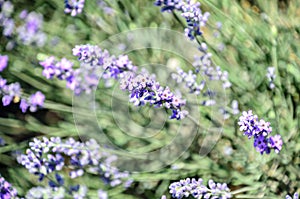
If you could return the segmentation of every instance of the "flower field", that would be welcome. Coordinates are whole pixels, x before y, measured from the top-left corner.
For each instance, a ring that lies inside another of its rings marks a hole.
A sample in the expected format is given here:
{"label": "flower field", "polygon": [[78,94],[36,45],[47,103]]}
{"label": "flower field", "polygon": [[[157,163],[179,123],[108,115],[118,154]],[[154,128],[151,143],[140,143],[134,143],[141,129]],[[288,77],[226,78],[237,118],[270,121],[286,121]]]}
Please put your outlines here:
{"label": "flower field", "polygon": [[84,199],[155,199],[187,198],[206,199],[259,199],[299,199],[300,188],[300,1],[296,0],[136,0],[48,0],[0,0],[0,199],[61,199],[65,198]]}

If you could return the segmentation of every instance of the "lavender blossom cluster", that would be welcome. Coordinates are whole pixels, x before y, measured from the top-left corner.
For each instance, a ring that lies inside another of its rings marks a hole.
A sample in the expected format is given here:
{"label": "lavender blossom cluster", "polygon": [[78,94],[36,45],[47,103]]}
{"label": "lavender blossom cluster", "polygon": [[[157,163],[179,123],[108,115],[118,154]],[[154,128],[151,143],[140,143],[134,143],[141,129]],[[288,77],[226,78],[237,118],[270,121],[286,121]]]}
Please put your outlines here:
{"label": "lavender blossom cluster", "polygon": [[180,199],[189,197],[196,198],[214,199],[218,198],[227,199],[232,197],[230,190],[227,185],[226,183],[216,183],[212,180],[208,180],[208,186],[207,186],[203,184],[203,180],[200,178],[197,180],[193,178],[192,179],[188,178],[175,182],[173,182],[169,187],[169,192],[172,196],[172,198]]}
{"label": "lavender blossom cluster", "polygon": [[[18,42],[25,45],[35,45],[41,47],[45,44],[47,39],[46,34],[42,31],[43,19],[42,15],[33,11],[33,12],[28,13],[28,11],[24,10],[20,13],[19,17],[22,23],[15,22],[12,15],[14,12],[14,5],[10,1],[0,0],[0,27],[3,27],[2,35],[10,39],[9,43],[7,45],[7,49],[9,50],[13,48],[15,44],[13,43]],[[10,40],[16,36],[16,41]],[[16,24],[21,24],[17,27]]]}
{"label": "lavender blossom cluster", "polygon": [[65,0],[65,13],[69,14],[69,12],[72,17],[73,17],[77,15],[78,14],[82,13],[82,11],[84,7],[85,0]]}
{"label": "lavender blossom cluster", "polygon": [[299,199],[299,195],[296,191],[293,196],[287,195],[286,195],[285,199]]}
{"label": "lavender blossom cluster", "polygon": [[2,177],[0,175],[0,198],[3,199],[7,199],[16,198],[17,196],[17,190],[8,182]]}
{"label": "lavender blossom cluster", "polygon": [[[18,82],[9,84],[7,84],[7,80],[3,78],[0,75],[0,95],[2,99],[2,102],[3,106],[7,106],[11,104],[12,102],[17,103],[21,102],[19,106],[23,113],[24,113],[28,110],[32,111],[30,112],[35,112],[38,108],[39,107],[43,107],[45,98],[44,94],[42,92],[38,91],[27,98],[22,94],[22,90],[20,85]],[[8,63],[8,56],[5,55],[3,56],[0,55],[0,69],[4,70],[7,67]]]}
{"label": "lavender blossom cluster", "polygon": [[192,40],[194,40],[196,36],[201,35],[202,35],[201,27],[205,26],[207,22],[208,18],[210,14],[207,12],[203,13],[201,9],[200,8],[200,3],[198,2],[194,2],[190,0],[156,0],[155,3],[156,6],[160,6],[162,7],[161,11],[176,11],[174,10],[181,12],[181,16],[185,18],[187,25],[185,29],[185,35],[191,39]]}
{"label": "lavender blossom cluster", "polygon": [[169,87],[163,87],[156,81],[154,76],[151,76],[146,73],[138,75],[132,72],[127,72],[121,79],[120,86],[122,90],[128,90],[130,93],[131,101],[135,103],[136,105],[141,106],[148,104],[153,105],[157,108],[162,106],[172,111],[172,116],[171,114],[170,119],[175,119],[179,120],[185,117],[189,113],[185,110],[181,110],[181,107],[185,105],[186,101],[177,96],[170,91]]}
{"label": "lavender blossom cluster", "polygon": [[43,17],[40,13],[32,12],[28,13],[27,10],[23,10],[20,14],[19,16],[22,21],[23,19],[23,25],[19,26],[16,30],[18,34],[17,38],[22,44],[27,45],[35,45],[41,47],[45,45],[47,38],[46,34],[42,31],[43,21]]}
{"label": "lavender blossom cluster", "polygon": [[283,142],[281,137],[278,133],[277,135],[268,137],[272,131],[272,127],[271,127],[269,122],[267,122],[262,119],[259,120],[257,115],[253,115],[252,110],[248,110],[250,111],[244,111],[240,117],[239,120],[238,124],[240,127],[240,131],[243,131],[244,133],[249,139],[253,137],[254,139],[254,146],[258,152],[262,154],[264,153],[269,154],[271,151],[271,149],[274,149],[275,153],[279,153],[282,148],[282,146]]}
{"label": "lavender blossom cluster", "polygon": [[39,63],[43,68],[43,75],[48,79],[52,79],[55,77],[61,80],[66,81],[67,87],[73,91],[76,95],[80,95],[82,93],[90,93],[96,89],[100,77],[107,81],[110,77],[111,78],[117,79],[121,73],[127,70],[131,71],[135,71],[136,67],[132,65],[131,61],[127,57],[122,55],[116,58],[115,56],[111,56],[107,50],[103,50],[96,46],[88,45],[77,45],[73,50],[73,55],[77,56],[80,63],[80,68],[74,69],[73,67],[73,63],[65,58],[63,58],[58,62],[55,57],[52,56]]}
{"label": "lavender blossom cluster", "polygon": [[268,67],[267,69],[267,73],[266,75],[268,79],[269,83],[269,87],[270,89],[274,89],[275,87],[274,81],[276,77],[275,72],[275,67]]}
{"label": "lavender blossom cluster", "polygon": [[[100,152],[100,147],[94,139],[84,142],[75,141],[72,137],[64,141],[57,137],[52,137],[49,139],[44,136],[41,140],[36,138],[28,144],[31,147],[26,150],[26,154],[22,154],[17,158],[18,162],[22,165],[31,173],[38,176],[39,180],[42,181],[47,176],[54,176],[54,180],[49,180],[49,186],[55,189],[64,186],[64,177],[60,173],[63,169],[68,170],[69,178],[73,179],[84,175],[84,173],[98,174],[103,181],[111,186],[116,186],[124,183],[124,187],[129,187],[132,181],[128,172],[120,172],[116,167],[112,166],[112,162],[116,160],[116,157],[104,152]],[[80,189],[80,185],[72,185],[68,191],[69,192],[78,192]]]}
{"label": "lavender blossom cluster", "polygon": [[127,55],[121,55],[117,57],[110,55],[108,51],[100,49],[98,46],[86,45],[77,45],[73,50],[73,55],[77,56],[80,63],[80,68],[76,69],[73,69],[73,63],[64,58],[60,61],[56,61],[54,57],[50,57],[41,62],[40,65],[44,67],[43,74],[47,79],[51,79],[55,77],[59,79],[67,82],[67,87],[74,91],[79,96],[82,92],[89,93],[96,89],[100,77],[106,81],[113,79],[120,81],[121,89],[126,90],[130,92],[130,101],[134,103],[137,106],[142,106],[148,104],[153,105],[156,107],[164,107],[172,111],[171,119],[183,119],[189,112],[180,109],[185,105],[185,100],[184,100],[172,93],[168,87],[164,88],[155,79],[153,75],[149,75],[145,71],[140,74],[137,74],[137,67],[132,64]]}
{"label": "lavender blossom cluster", "polygon": [[14,5],[9,1],[0,0],[0,27],[3,27],[3,30],[2,35],[8,37],[10,37],[11,36],[13,32],[15,27],[15,23],[11,16],[14,10]]}
{"label": "lavender blossom cluster", "polygon": [[[199,96],[200,94],[204,97],[209,97],[209,100],[203,100],[202,104],[206,106],[210,106],[215,104],[215,100],[213,98],[215,97],[215,93],[209,89],[207,85],[208,81],[221,81],[223,89],[227,89],[231,87],[231,83],[228,79],[228,71],[222,71],[219,66],[214,67],[211,60],[212,54],[208,53],[203,55],[200,57],[195,57],[195,61],[193,64],[194,67],[193,70],[189,70],[188,73],[184,72],[180,67],[177,69],[177,73],[172,73],[172,77],[178,84],[183,83],[186,88],[189,89],[189,92]],[[199,82],[198,78],[196,78],[200,76],[204,79]]]}

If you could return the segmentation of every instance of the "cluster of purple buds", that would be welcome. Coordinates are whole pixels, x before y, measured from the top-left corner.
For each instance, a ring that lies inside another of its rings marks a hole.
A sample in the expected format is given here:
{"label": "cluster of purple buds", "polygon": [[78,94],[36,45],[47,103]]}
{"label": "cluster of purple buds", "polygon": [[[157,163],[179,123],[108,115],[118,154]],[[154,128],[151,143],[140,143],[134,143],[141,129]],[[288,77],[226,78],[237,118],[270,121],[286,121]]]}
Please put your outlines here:
{"label": "cluster of purple buds", "polygon": [[268,67],[267,69],[267,73],[266,75],[268,79],[269,83],[269,87],[270,89],[274,89],[275,87],[274,81],[276,77],[275,72],[275,67]]}
{"label": "cluster of purple buds", "polygon": [[17,196],[17,191],[16,189],[12,187],[13,186],[2,177],[0,177],[0,198],[3,199],[9,199],[16,198]]}
{"label": "cluster of purple buds", "polygon": [[293,197],[289,195],[286,195],[285,199],[299,199],[299,195],[296,191],[293,196]]}
{"label": "cluster of purple buds", "polygon": [[78,14],[82,13],[82,11],[84,7],[85,0],[65,0],[65,13],[71,13],[72,18],[73,17],[77,15]]}
{"label": "cluster of purple buds", "polygon": [[244,131],[244,135],[248,136],[249,140],[252,136],[254,139],[254,146],[258,152],[262,154],[264,153],[269,154],[272,148],[273,150],[274,148],[275,153],[279,153],[282,148],[282,146],[283,142],[280,135],[278,133],[277,135],[268,137],[269,135],[272,131],[272,127],[271,127],[269,122],[266,122],[262,119],[259,120],[257,115],[253,115],[252,110],[247,111],[249,112],[244,111],[242,115],[239,119],[238,125],[240,126],[240,131]]}
{"label": "cluster of purple buds", "polygon": [[187,27],[185,29],[185,35],[191,39],[192,40],[194,40],[196,36],[202,35],[201,28],[202,27],[206,25],[209,16],[209,12],[202,13],[202,11],[200,8],[200,3],[198,2],[194,3],[193,1],[189,0],[156,0],[155,5],[157,6],[161,6],[162,8],[162,12],[165,11],[173,11],[175,10],[181,12],[181,16],[184,17],[187,23]]}
{"label": "cluster of purple buds", "polygon": [[[122,171],[124,172],[119,171],[116,167],[112,167],[111,165],[112,163],[113,162],[117,160],[117,156],[106,153],[101,154],[107,158],[103,160],[99,166],[96,171],[101,177],[101,178],[105,183],[110,185],[112,187],[119,186],[117,185],[123,184],[125,188],[129,188],[133,181],[134,180],[130,179],[130,173],[127,171]],[[124,182],[123,181],[125,180],[122,179],[129,179]]]}
{"label": "cluster of purple buds", "polygon": [[19,83],[15,83],[7,84],[7,80],[2,78],[0,75],[0,94],[2,97],[2,102],[3,106],[8,106],[12,102],[16,103],[20,102],[20,108],[24,114],[28,109],[32,112],[36,111],[38,107],[43,107],[44,103],[45,97],[40,91],[38,91],[34,94],[33,94],[28,98],[24,98],[26,97],[22,96],[20,84]]}
{"label": "cluster of purple buds", "polygon": [[22,25],[17,28],[18,37],[17,37],[20,42],[25,45],[36,45],[40,47],[45,45],[47,39],[46,35],[42,30],[43,21],[43,17],[41,14],[34,12],[27,13],[27,11],[23,10],[20,15],[20,17],[23,21],[24,24]]}
{"label": "cluster of purple buds", "polygon": [[213,66],[212,59],[211,61],[212,54],[210,53],[203,53],[205,54],[199,57],[195,57],[195,61],[193,64],[193,65],[195,68],[196,73],[201,75],[211,81],[221,81],[222,83],[223,88],[226,89],[231,87],[231,84],[229,80],[228,79],[228,72],[226,71],[222,71],[220,67],[218,66]]}
{"label": "cluster of purple buds", "polygon": [[[211,59],[210,60],[211,55],[209,52],[201,57],[195,58],[195,62],[193,64],[195,73],[190,69],[187,74],[180,68],[177,69],[177,73],[172,73],[172,77],[178,84],[183,83],[186,88],[188,88],[189,92],[197,95],[201,94],[203,98],[202,105],[207,106],[211,106],[216,104],[214,97],[218,94],[214,91],[210,90],[207,85],[208,81],[220,81],[224,90],[228,88],[232,85],[231,84],[228,79],[228,71],[222,71],[219,66],[213,67]],[[199,76],[203,78],[202,80],[199,80]]]}
{"label": "cluster of purple buds", "polygon": [[194,198],[198,198],[213,199],[218,198],[227,199],[232,197],[230,190],[227,185],[226,183],[216,183],[212,180],[209,180],[208,185],[208,186],[203,185],[203,180],[200,178],[197,180],[193,178],[192,179],[188,178],[176,182],[173,182],[169,187],[169,192],[172,196],[172,198],[174,198],[178,199],[191,197]]}
{"label": "cluster of purple buds", "polygon": [[14,8],[13,4],[9,1],[0,0],[0,27],[4,27],[3,28],[2,36],[3,35],[7,37],[13,36],[12,35],[15,27],[15,23],[14,21],[11,17],[12,12],[13,14]]}
{"label": "cluster of purple buds", "polygon": [[1,55],[0,53],[0,72],[1,72],[7,67],[9,58],[8,57],[7,55]]}
{"label": "cluster of purple buds", "polygon": [[105,79],[112,78],[118,79],[119,75],[125,71],[131,71],[135,72],[138,68],[132,64],[127,55],[121,55],[118,57],[109,54],[108,50],[103,50],[97,46],[95,46],[87,44],[88,45],[78,45],[73,48],[73,55],[78,57],[78,59],[83,66],[96,70],[97,69],[103,69],[104,72],[101,77]]}
{"label": "cluster of purple buds", "polygon": [[109,7],[105,1],[103,0],[97,0],[97,4],[100,9],[106,14],[111,15],[113,15],[115,11],[114,10],[113,8]]}
{"label": "cluster of purple buds", "polygon": [[[55,181],[49,180],[49,186],[53,188],[61,187],[64,183],[63,177],[58,172],[65,168],[69,171],[69,177],[72,179],[82,176],[85,172],[89,172],[100,175],[100,177],[108,178],[112,181],[116,180],[119,182],[114,185],[118,185],[122,183],[124,178],[129,178],[129,174],[125,175],[116,168],[110,165],[111,161],[108,161],[109,155],[100,152],[100,147],[94,139],[84,142],[75,141],[72,137],[63,142],[59,137],[52,137],[49,139],[44,136],[41,140],[34,138],[33,142],[29,143],[30,148],[26,150],[26,154],[22,154],[17,158],[18,162],[26,168],[29,172],[38,176],[41,182],[45,177],[55,172]],[[107,172],[111,171],[111,175],[107,177]],[[99,168],[105,168],[105,173],[103,170],[99,171]],[[73,188],[75,192],[79,190],[74,188]]]}
{"label": "cluster of purple buds", "polygon": [[185,105],[186,101],[177,96],[173,93],[172,93],[168,87],[162,87],[155,79],[155,77],[151,76],[146,73],[142,74],[136,74],[132,72],[127,72],[121,79],[120,83],[120,87],[122,90],[126,90],[130,92],[130,101],[135,103],[134,104],[138,106],[142,106],[148,104],[153,105],[157,108],[160,107],[164,107],[168,109],[172,110],[172,114],[169,119],[175,119],[179,120],[185,117],[189,113],[185,110],[180,109]]}
{"label": "cluster of purple buds", "polygon": [[[172,78],[178,82],[176,83],[184,83],[191,93],[198,95],[202,94],[207,95],[208,93],[206,87],[207,81],[220,81],[222,84],[222,88],[226,89],[232,86],[228,79],[228,72],[226,71],[222,71],[220,67],[218,66],[214,67],[212,63],[211,58],[212,54],[208,53],[207,53],[200,57],[195,57],[195,61],[193,64],[195,71],[194,73],[191,69],[188,73],[185,72],[180,68],[177,69],[177,73],[172,73]],[[203,79],[203,80],[199,82],[197,82],[197,76],[199,76],[200,74]]]}
{"label": "cluster of purple buds", "polygon": [[197,81],[197,75],[191,70],[188,71],[188,73],[184,72],[181,68],[178,68],[177,71],[177,73],[172,73],[172,78],[178,83],[184,83],[187,88],[189,89],[190,93],[194,93],[195,95],[199,95],[204,88],[206,84],[206,83],[203,79],[199,84]]}
{"label": "cluster of purple buds", "polygon": [[78,57],[80,64],[80,68],[74,69],[72,62],[64,58],[59,61],[57,61],[54,57],[50,57],[39,63],[44,67],[43,74],[47,79],[51,79],[55,77],[61,80],[66,81],[68,88],[74,91],[77,96],[83,92],[90,93],[96,88],[101,77],[104,81],[108,81],[111,79],[118,79],[121,74],[125,71],[136,71],[137,67],[132,65],[132,62],[124,55],[120,55],[119,57],[111,56],[107,50],[103,50],[96,46],[88,45],[77,45],[73,50],[73,55]]}

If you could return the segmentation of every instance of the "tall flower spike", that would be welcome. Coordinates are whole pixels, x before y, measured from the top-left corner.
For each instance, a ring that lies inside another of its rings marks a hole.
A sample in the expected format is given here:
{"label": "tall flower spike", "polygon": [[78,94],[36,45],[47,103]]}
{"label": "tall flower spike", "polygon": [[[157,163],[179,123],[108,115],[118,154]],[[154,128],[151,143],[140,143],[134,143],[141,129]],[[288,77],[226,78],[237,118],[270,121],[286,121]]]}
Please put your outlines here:
{"label": "tall flower spike", "polygon": [[180,15],[185,18],[187,25],[185,29],[185,35],[191,39],[192,40],[194,40],[196,35],[197,36],[202,35],[201,27],[205,26],[207,22],[208,18],[210,14],[208,12],[202,13],[202,11],[200,8],[200,3],[198,2],[194,3],[193,1],[189,0],[156,0],[155,4],[156,6],[160,6],[162,7],[161,12],[167,11],[169,12],[174,11],[178,11],[182,14]]}
{"label": "tall flower spike", "polygon": [[293,196],[293,197],[289,195],[286,195],[285,199],[299,199],[299,195],[296,191]]}
{"label": "tall flower spike", "polygon": [[40,91],[38,91],[34,94],[33,94],[28,98],[27,98],[22,95],[21,88],[19,83],[15,83],[7,84],[7,80],[2,78],[0,75],[0,96],[2,96],[2,102],[3,106],[7,106],[13,102],[16,103],[20,102],[20,108],[24,114],[28,109],[32,112],[36,111],[38,107],[43,107],[44,103],[45,97]]}
{"label": "tall flower spike", "polygon": [[[124,184],[125,187],[129,185],[130,176],[128,172],[120,172],[117,168],[112,166],[111,164],[116,158],[112,160],[111,155],[100,151],[100,147],[94,139],[84,142],[75,141],[72,137],[63,142],[59,137],[52,137],[49,139],[43,136],[42,140],[34,138],[33,142],[28,143],[30,147],[26,150],[26,154],[22,154],[17,158],[18,162],[22,165],[31,173],[38,176],[39,180],[42,181],[47,176],[54,172],[55,175],[56,183],[50,180],[48,185],[54,188],[64,185],[64,178],[58,173],[64,168],[69,171],[69,177],[73,179],[82,176],[86,172],[91,172],[100,176],[103,181],[113,186]],[[75,190],[77,193],[78,189]]]}
{"label": "tall flower spike", "polygon": [[179,199],[184,198],[190,197],[195,198],[203,198],[210,199],[219,198],[226,199],[231,198],[231,196],[230,189],[228,188],[226,183],[220,184],[222,183],[216,183],[212,180],[209,180],[208,185],[208,186],[203,185],[203,180],[200,178],[197,180],[193,178],[192,179],[188,178],[184,179],[177,182],[173,182],[169,187],[169,191],[173,198]]}
{"label": "tall flower spike", "polygon": [[0,72],[1,72],[7,67],[8,61],[8,56],[6,55],[0,55]]}
{"label": "tall flower spike", "polygon": [[243,111],[242,116],[240,116],[238,124],[240,127],[240,131],[244,131],[244,135],[248,136],[249,139],[253,137],[254,139],[254,144],[253,144],[257,151],[261,153],[262,154],[264,153],[269,154],[272,148],[277,154],[281,151],[283,142],[281,136],[278,134],[274,136],[269,136],[272,131],[272,127],[271,127],[269,122],[266,122],[262,119],[259,120],[257,115],[253,115],[252,110],[248,110],[250,111]]}
{"label": "tall flower spike", "polygon": [[76,16],[76,15],[81,13],[84,7],[85,0],[65,0],[65,13],[71,13],[71,16]]}
{"label": "tall flower spike", "polygon": [[270,89],[274,89],[275,87],[274,81],[276,77],[275,72],[275,67],[268,67],[267,69],[267,73],[266,75],[268,79],[269,83],[269,87]]}
{"label": "tall flower spike", "polygon": [[2,177],[0,177],[0,198],[3,199],[8,199],[17,197],[17,193],[16,189],[12,187],[13,186]]}
{"label": "tall flower spike", "polygon": [[131,72],[127,72],[121,79],[120,86],[122,90],[126,90],[130,92],[130,101],[134,103],[135,105],[139,106],[143,106],[147,104],[152,105],[157,108],[160,107],[164,107],[171,110],[173,112],[169,119],[175,119],[179,120],[185,117],[189,112],[180,109],[185,105],[186,101],[177,96],[172,93],[168,87],[164,87],[160,86],[159,82],[156,81],[154,77],[149,76],[147,73],[143,74],[135,75],[137,74]]}

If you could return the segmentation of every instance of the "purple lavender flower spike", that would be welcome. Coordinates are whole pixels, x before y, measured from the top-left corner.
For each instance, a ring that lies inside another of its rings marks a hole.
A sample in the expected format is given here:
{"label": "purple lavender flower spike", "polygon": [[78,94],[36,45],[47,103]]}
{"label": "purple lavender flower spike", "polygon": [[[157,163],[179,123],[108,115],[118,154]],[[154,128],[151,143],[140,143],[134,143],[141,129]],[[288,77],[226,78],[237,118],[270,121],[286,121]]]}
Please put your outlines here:
{"label": "purple lavender flower spike", "polygon": [[289,199],[299,199],[299,195],[296,191],[293,196],[293,197],[289,195],[285,195],[287,196],[284,198]]}
{"label": "purple lavender flower spike", "polygon": [[76,15],[81,13],[84,7],[85,0],[65,0],[65,13],[71,13],[72,18],[73,17],[76,16]]}
{"label": "purple lavender flower spike", "polygon": [[180,98],[181,97],[176,96],[172,93],[168,87],[164,88],[160,86],[158,82],[152,77],[147,74],[141,74],[137,75],[131,72],[127,72],[129,73],[124,73],[124,75],[121,79],[120,84],[120,88],[123,90],[127,90],[130,92],[130,96],[131,100],[134,104],[138,106],[142,106],[147,104],[152,105],[157,108],[160,107],[164,107],[171,110],[173,112],[169,119],[175,119],[179,120],[185,117],[189,112],[180,109],[185,105],[186,101]]}
{"label": "purple lavender flower spike", "polygon": [[254,137],[254,146],[258,152],[260,152],[262,155],[265,151],[266,154],[269,154],[270,153],[270,149],[268,145],[269,140],[267,139],[269,138],[267,138],[261,134],[259,135]]}
{"label": "purple lavender flower spike", "polygon": [[1,56],[0,54],[0,72],[1,72],[7,67],[8,61],[8,56],[7,55],[3,55]]}
{"label": "purple lavender flower spike", "polygon": [[[126,187],[130,186],[131,181],[129,172],[120,172],[117,168],[112,166],[111,164],[116,158],[112,159],[111,155],[104,152],[100,152],[100,147],[95,140],[91,140],[84,142],[75,141],[72,137],[63,142],[59,137],[58,137],[47,138],[43,136],[42,140],[34,138],[32,143],[31,141],[25,154],[20,155],[17,159],[19,163],[25,167],[31,173],[36,174],[41,182],[48,174],[55,173],[57,184],[49,180],[49,185],[53,187],[61,186],[64,182],[63,177],[58,172],[65,168],[69,171],[70,178],[77,178],[83,175],[87,172],[98,173],[104,181],[112,186],[116,186],[122,184]],[[73,190],[73,191],[77,192],[79,189]]]}
{"label": "purple lavender flower spike", "polygon": [[202,11],[200,8],[200,3],[198,2],[195,3],[189,0],[167,0],[169,1],[161,0],[156,0],[155,4],[156,6],[160,6],[162,7],[161,12],[167,11],[169,12],[174,11],[178,11],[182,14],[180,15],[185,18],[187,25],[185,29],[185,35],[191,39],[191,40],[195,40],[195,36],[199,36],[202,35],[201,27],[205,26],[207,22],[208,18],[210,14],[208,12],[202,13]]}
{"label": "purple lavender flower spike", "polygon": [[3,199],[9,199],[17,197],[17,193],[16,189],[12,187],[10,183],[9,183],[2,177],[0,177],[0,198]]}
{"label": "purple lavender flower spike", "polygon": [[278,153],[281,151],[283,142],[281,136],[278,134],[274,136],[270,136],[269,142],[270,142],[272,148],[274,148],[275,152]]}
{"label": "purple lavender flower spike", "polygon": [[274,89],[275,87],[274,81],[276,77],[275,72],[275,67],[268,67],[267,69],[267,73],[266,75],[268,79],[269,83],[269,87],[270,89]]}
{"label": "purple lavender flower spike", "polygon": [[35,12],[31,12],[27,14],[25,13],[23,13],[24,20],[24,24],[21,26],[20,26],[17,28],[18,38],[24,45],[36,45],[40,47],[44,45],[46,41],[47,38],[45,33],[40,29],[42,29],[43,21],[43,16],[40,14]]}
{"label": "purple lavender flower spike", "polygon": [[249,139],[253,137],[254,139],[254,144],[253,144],[257,151],[264,155],[264,153],[269,154],[271,151],[271,149],[274,149],[275,153],[279,153],[282,148],[283,143],[280,135],[278,135],[267,137],[271,134],[272,130],[272,127],[271,127],[269,122],[267,122],[262,119],[258,120],[258,119],[257,115],[253,115],[252,110],[247,111],[249,112],[243,111],[242,116],[240,116],[238,124],[240,127],[240,131],[244,131],[244,135],[248,136]]}
{"label": "purple lavender flower spike", "polygon": [[208,187],[203,184],[203,180],[200,178],[197,180],[193,178],[192,179],[188,178],[187,179],[181,180],[177,182],[173,182],[169,187],[169,191],[172,196],[172,198],[176,198],[178,199],[190,197],[197,198],[218,198],[227,199],[232,197],[230,191],[230,189],[228,188],[226,183],[220,184],[222,183],[216,183],[212,180],[209,180],[209,185]]}

